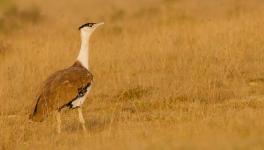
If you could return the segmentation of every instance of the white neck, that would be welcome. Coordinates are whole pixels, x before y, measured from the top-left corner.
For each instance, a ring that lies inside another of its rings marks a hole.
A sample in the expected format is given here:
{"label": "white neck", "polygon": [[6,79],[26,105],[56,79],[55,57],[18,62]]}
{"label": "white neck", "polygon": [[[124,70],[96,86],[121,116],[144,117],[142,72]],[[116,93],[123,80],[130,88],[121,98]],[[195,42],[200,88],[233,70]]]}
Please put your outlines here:
{"label": "white neck", "polygon": [[89,44],[90,34],[83,31],[81,31],[81,46],[79,54],[77,58],[77,59],[83,66],[84,67],[87,69],[89,69]]}

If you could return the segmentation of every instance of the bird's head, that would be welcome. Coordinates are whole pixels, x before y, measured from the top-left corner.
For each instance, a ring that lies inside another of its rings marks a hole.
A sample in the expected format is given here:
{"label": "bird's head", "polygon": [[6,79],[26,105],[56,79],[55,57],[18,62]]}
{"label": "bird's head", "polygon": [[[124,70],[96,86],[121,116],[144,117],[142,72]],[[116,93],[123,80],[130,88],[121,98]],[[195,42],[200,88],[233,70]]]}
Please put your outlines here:
{"label": "bird's head", "polygon": [[80,26],[79,29],[81,33],[82,36],[90,36],[96,28],[104,24],[103,22],[99,23],[87,23]]}

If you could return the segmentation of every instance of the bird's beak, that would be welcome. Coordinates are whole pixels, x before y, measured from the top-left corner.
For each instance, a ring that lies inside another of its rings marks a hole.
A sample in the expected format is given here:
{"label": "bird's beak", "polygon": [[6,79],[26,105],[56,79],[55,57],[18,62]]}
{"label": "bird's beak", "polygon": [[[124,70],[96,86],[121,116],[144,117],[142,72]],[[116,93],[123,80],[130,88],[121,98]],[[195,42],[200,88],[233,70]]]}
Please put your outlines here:
{"label": "bird's beak", "polygon": [[96,29],[99,25],[100,26],[104,24],[104,22],[99,22],[101,23],[97,23],[96,22],[95,27]]}

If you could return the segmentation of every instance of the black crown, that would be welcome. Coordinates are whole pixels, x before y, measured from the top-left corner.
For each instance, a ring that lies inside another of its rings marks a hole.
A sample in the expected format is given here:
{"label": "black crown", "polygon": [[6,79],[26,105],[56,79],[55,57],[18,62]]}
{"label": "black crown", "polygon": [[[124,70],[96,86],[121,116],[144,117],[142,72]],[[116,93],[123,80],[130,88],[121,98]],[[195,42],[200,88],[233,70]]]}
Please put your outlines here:
{"label": "black crown", "polygon": [[83,28],[84,27],[91,27],[95,24],[97,23],[88,23],[81,25],[79,28],[79,30]]}

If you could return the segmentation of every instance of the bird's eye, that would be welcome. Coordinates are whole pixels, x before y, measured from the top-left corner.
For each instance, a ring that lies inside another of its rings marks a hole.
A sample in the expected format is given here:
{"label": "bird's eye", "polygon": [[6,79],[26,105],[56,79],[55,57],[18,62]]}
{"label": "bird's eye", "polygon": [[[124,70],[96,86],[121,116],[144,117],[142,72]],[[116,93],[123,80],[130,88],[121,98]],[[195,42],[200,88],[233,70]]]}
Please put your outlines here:
{"label": "bird's eye", "polygon": [[94,27],[92,26],[96,23],[88,23],[89,28],[90,27]]}

